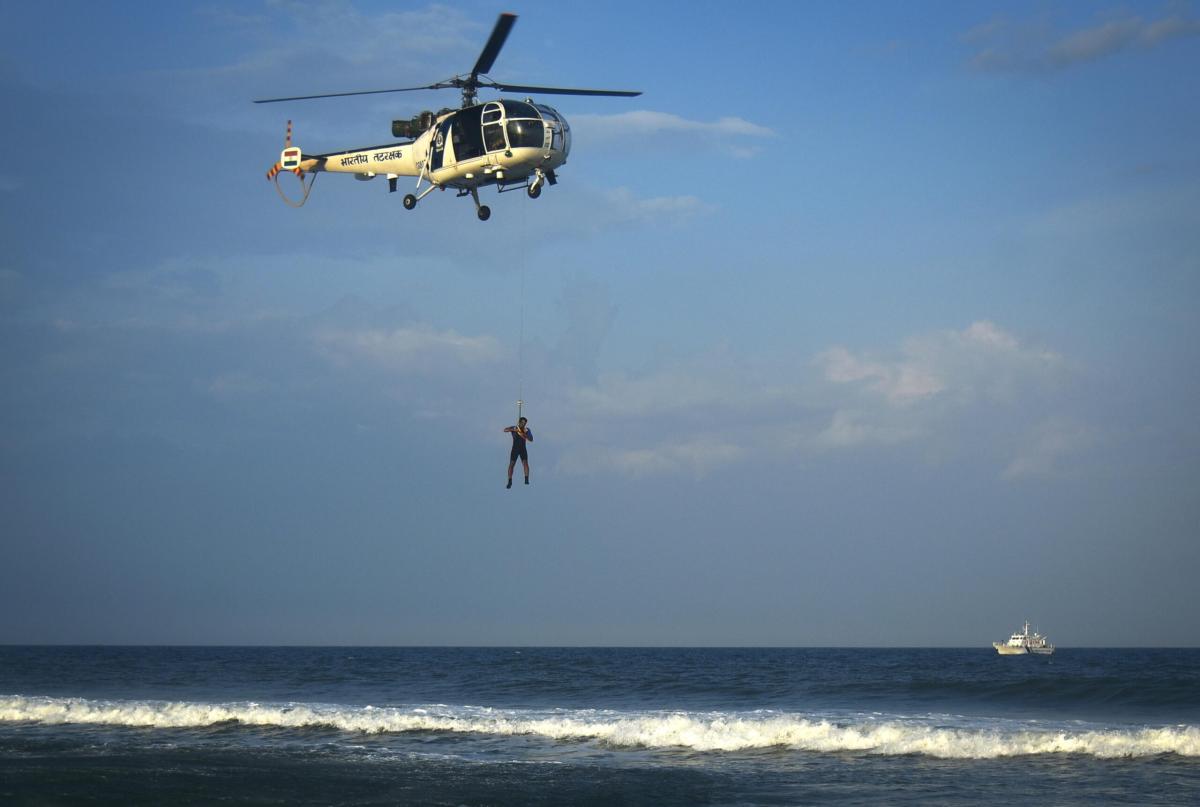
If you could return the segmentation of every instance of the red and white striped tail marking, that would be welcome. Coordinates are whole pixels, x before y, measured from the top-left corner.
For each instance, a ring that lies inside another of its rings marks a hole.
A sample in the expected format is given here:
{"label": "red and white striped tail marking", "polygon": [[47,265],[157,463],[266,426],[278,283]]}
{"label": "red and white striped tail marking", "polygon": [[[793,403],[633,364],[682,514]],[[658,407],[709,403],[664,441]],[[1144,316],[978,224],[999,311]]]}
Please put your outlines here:
{"label": "red and white striped tail marking", "polygon": [[300,166],[302,158],[302,150],[298,147],[292,147],[291,143],[292,135],[292,121],[288,120],[285,139],[285,147],[281,154],[280,160],[266,174],[268,180],[274,179],[281,171],[287,170],[302,178],[304,173]]}

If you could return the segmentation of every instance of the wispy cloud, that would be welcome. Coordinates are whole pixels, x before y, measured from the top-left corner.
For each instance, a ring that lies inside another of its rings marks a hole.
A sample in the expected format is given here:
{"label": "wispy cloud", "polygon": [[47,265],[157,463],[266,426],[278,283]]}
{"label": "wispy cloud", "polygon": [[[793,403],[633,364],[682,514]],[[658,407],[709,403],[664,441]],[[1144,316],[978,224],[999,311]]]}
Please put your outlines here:
{"label": "wispy cloud", "polygon": [[945,331],[911,338],[905,341],[897,355],[881,356],[866,353],[858,354],[838,345],[818,355],[826,379],[837,384],[855,384],[864,386],[880,396],[890,405],[905,406],[937,396],[946,396],[961,400],[1002,397],[1011,389],[1017,379],[1031,373],[1053,370],[1062,360],[1053,352],[1021,345],[1015,337],[989,321],[978,321],[961,331]]}
{"label": "wispy cloud", "polygon": [[930,368],[913,361],[886,363],[856,356],[844,347],[834,347],[824,353],[820,359],[825,369],[826,379],[838,383],[850,383],[864,381],[873,389],[879,392],[888,400],[894,403],[903,403],[922,399],[938,393],[944,388],[944,384]]}
{"label": "wispy cloud", "polygon": [[538,209],[540,225],[537,237],[578,246],[579,240],[598,236],[609,231],[652,226],[675,227],[685,225],[712,214],[719,208],[700,197],[689,194],[654,196],[644,196],[624,186],[600,189],[581,183],[570,187],[568,193],[555,198],[554,202]]}
{"label": "wispy cloud", "polygon": [[1083,424],[1070,419],[1061,417],[1046,420],[1032,427],[1019,443],[1016,454],[1001,474],[1007,479],[1048,476],[1060,471],[1065,460],[1091,446],[1095,439],[1093,432]]}
{"label": "wispy cloud", "polygon": [[356,330],[322,329],[316,331],[313,338],[319,352],[336,363],[343,364],[359,361],[374,363],[393,368],[430,369],[448,363],[471,364],[484,362],[498,357],[501,352],[497,341],[491,336],[464,336],[453,330],[437,331],[424,325],[387,329],[360,329]]}
{"label": "wispy cloud", "polygon": [[715,208],[697,197],[689,195],[647,197],[637,197],[628,188],[618,188],[605,192],[605,197],[609,204],[609,211],[622,221],[667,222],[679,222],[697,216],[713,212]]}
{"label": "wispy cloud", "polygon": [[1031,431],[1035,422],[1052,418],[1042,391],[1062,378],[1067,363],[1056,352],[1027,344],[991,321],[980,320],[964,328],[917,335],[904,340],[898,348],[858,351],[834,345],[800,367],[757,367],[733,355],[713,355],[641,375],[606,374],[594,384],[571,387],[559,407],[570,414],[562,470],[579,474],[619,469],[640,475],[682,473],[704,474],[721,465],[756,458],[800,458],[875,447],[890,450],[911,446],[915,463],[929,450],[971,442],[981,461],[995,462],[1008,478],[1034,471],[1069,455],[1066,445],[1047,436],[1023,449],[1020,463],[1013,456],[1014,435]]}
{"label": "wispy cloud", "polygon": [[[378,63],[395,67],[396,62],[418,64],[432,57],[459,50],[468,51],[486,34],[485,24],[454,8],[437,4],[414,9],[367,12],[348,0],[278,1],[266,4],[261,14],[247,14],[207,9],[199,11],[213,21],[260,44],[245,58],[225,70],[258,72],[287,64],[302,56],[321,62],[331,57],[338,63],[362,66]],[[320,37],[312,37],[312,31],[320,31]]]}
{"label": "wispy cloud", "polygon": [[569,452],[560,464],[560,469],[569,473],[588,473],[598,471],[610,471],[637,477],[683,473],[702,477],[729,463],[742,460],[747,452],[744,447],[710,437],[694,437],[680,442],[665,442],[648,447],[628,448],[608,447],[591,456],[584,452]]}
{"label": "wispy cloud", "polygon": [[699,148],[728,151],[733,157],[746,158],[756,154],[762,140],[776,136],[773,130],[738,117],[723,117],[713,121],[690,120],[674,114],[645,110],[638,110],[609,115],[578,115],[572,117],[572,126],[580,140],[593,144],[620,143],[624,146],[643,144],[650,148],[659,142],[669,142],[676,147],[683,143]]}
{"label": "wispy cloud", "polygon": [[[348,0],[298,0],[266,3],[254,14],[202,8],[206,23],[226,29],[231,47],[220,60],[194,69],[147,72],[141,79],[146,102],[196,125],[226,130],[261,130],[269,121],[272,129],[292,113],[281,107],[259,107],[247,103],[250,99],[421,86],[469,69],[486,39],[491,21],[438,3],[402,10],[371,10]],[[303,142],[345,142],[348,128],[358,138],[348,114],[379,124],[374,112],[363,112],[363,103],[387,116],[398,108],[414,110],[451,103],[453,90],[439,93],[402,93],[397,96],[366,96],[355,107],[334,103],[306,104],[297,133]],[[160,99],[164,82],[176,89],[168,103]],[[175,103],[175,98],[187,98],[187,104]]]}
{"label": "wispy cloud", "polygon": [[1126,50],[1147,50],[1174,39],[1200,35],[1200,20],[1186,13],[1177,13],[1155,19],[1148,19],[1138,16],[1111,14],[1110,18],[1088,27],[1064,33],[1057,31],[1048,20],[1020,21],[999,18],[969,31],[963,38],[976,50],[970,61],[972,68],[982,71],[1009,72],[1052,72],[1104,58]]}
{"label": "wispy cloud", "polygon": [[888,445],[906,442],[917,438],[920,434],[920,429],[914,425],[892,424],[881,423],[874,419],[870,423],[863,413],[846,410],[839,410],[834,412],[828,426],[816,435],[815,440],[817,444],[833,448],[841,448],[872,444]]}

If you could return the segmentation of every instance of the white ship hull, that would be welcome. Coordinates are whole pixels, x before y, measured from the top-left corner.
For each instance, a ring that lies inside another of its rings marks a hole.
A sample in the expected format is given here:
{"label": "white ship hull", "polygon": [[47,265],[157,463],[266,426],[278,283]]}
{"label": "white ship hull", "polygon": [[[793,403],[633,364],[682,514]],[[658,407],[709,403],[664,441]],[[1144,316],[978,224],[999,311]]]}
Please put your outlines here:
{"label": "white ship hull", "polygon": [[993,642],[993,646],[1000,655],[1023,655],[1027,654],[1048,655],[1053,654],[1055,647],[1049,643],[1047,638],[1036,632],[1030,633],[1028,620],[1024,626],[1024,631],[1019,633],[1013,633],[1007,642]]}

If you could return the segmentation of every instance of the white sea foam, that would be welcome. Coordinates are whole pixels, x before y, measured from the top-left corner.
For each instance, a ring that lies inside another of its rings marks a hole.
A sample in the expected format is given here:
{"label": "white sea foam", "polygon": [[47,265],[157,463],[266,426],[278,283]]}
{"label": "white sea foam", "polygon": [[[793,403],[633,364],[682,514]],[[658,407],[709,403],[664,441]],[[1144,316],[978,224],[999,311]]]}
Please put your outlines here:
{"label": "white sea foam", "polygon": [[291,728],[328,727],[350,732],[383,733],[430,731],[494,735],[536,735],[555,740],[591,741],[613,748],[683,748],[714,753],[774,747],[819,752],[854,752],[887,755],[919,754],[945,758],[988,758],[1040,754],[1084,754],[1102,758],[1141,757],[1169,753],[1200,757],[1200,726],[1186,725],[1132,728],[1046,728],[1019,722],[995,723],[988,727],[939,725],[932,721],[901,718],[830,719],[782,712],[619,712],[603,710],[528,711],[461,706],[384,707],[313,704],[203,703],[138,700],[118,701],[0,695],[0,722],[30,722],[44,725],[89,724],[169,728],[203,727],[233,721],[244,725]]}

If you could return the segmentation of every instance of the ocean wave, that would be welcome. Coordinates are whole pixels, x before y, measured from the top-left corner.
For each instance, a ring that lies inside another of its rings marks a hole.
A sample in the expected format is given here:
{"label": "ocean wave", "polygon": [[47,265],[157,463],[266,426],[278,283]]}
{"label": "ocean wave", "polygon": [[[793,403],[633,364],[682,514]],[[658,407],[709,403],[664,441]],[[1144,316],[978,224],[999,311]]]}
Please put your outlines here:
{"label": "ocean wave", "polygon": [[1200,727],[1187,725],[1132,728],[1045,728],[1015,721],[999,727],[949,726],[908,718],[863,718],[847,720],[778,712],[619,712],[607,710],[569,710],[535,711],[463,706],[384,707],[313,704],[206,703],[139,700],[115,701],[44,697],[0,696],[0,722],[21,722],[45,725],[87,724],[163,728],[198,728],[226,723],[275,728],[324,728],[366,733],[445,732],[499,736],[534,735],[560,741],[591,741],[612,748],[683,748],[711,753],[773,748],[832,753],[841,752],[974,759],[1047,754],[1080,754],[1103,758],[1142,757],[1169,754],[1200,757]]}

